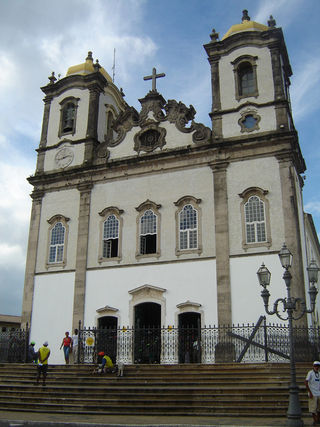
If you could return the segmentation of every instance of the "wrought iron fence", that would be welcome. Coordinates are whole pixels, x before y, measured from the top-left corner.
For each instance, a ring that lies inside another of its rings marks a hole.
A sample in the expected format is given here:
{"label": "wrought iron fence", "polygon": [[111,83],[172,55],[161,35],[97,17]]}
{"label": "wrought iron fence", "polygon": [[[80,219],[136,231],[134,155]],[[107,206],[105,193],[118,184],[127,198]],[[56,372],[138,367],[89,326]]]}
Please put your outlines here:
{"label": "wrought iron fence", "polygon": [[10,331],[0,332],[0,363],[25,363],[27,359],[27,355],[29,340],[29,328],[23,329],[14,330]]}
{"label": "wrought iron fence", "polygon": [[[272,324],[266,324],[263,315],[256,324],[225,326],[212,326],[200,328],[187,327],[181,328],[172,327],[152,328],[132,328],[126,327],[115,329],[79,329],[79,363],[96,363],[98,354],[101,351],[110,356],[114,363],[121,362],[128,364],[137,363],[144,363],[148,364],[157,363],[165,364],[188,363],[195,363],[240,362],[244,363],[263,362],[287,362],[289,358],[289,349],[288,326]],[[320,346],[320,328],[294,327],[295,355],[296,361],[311,361],[319,358]]]}

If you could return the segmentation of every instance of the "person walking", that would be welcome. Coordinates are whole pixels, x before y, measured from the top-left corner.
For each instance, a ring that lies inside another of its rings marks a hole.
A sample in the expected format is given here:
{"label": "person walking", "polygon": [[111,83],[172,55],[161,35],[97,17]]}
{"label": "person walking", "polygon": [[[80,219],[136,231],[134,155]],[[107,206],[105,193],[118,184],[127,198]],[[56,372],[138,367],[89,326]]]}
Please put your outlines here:
{"label": "person walking", "polygon": [[320,424],[320,375],[319,371],[320,365],[320,361],[313,361],[313,369],[308,372],[305,380],[305,384],[308,394],[308,401],[309,411],[312,415],[313,419],[313,425],[317,425]]}
{"label": "person walking", "polygon": [[43,386],[46,386],[46,380],[48,368],[48,359],[50,355],[50,350],[48,347],[48,343],[46,340],[43,344],[43,346],[39,349],[38,354],[39,354],[38,358],[37,371],[36,385],[38,385],[40,381],[41,373],[43,378]]}
{"label": "person walking", "polygon": [[72,354],[73,364],[74,364],[78,363],[78,329],[76,329],[74,330],[74,334],[72,337]]}
{"label": "person walking", "polygon": [[69,335],[69,331],[65,332],[65,336],[62,341],[60,348],[60,349],[63,347],[65,362],[67,364],[69,364],[69,359],[70,351],[72,348],[72,339]]}

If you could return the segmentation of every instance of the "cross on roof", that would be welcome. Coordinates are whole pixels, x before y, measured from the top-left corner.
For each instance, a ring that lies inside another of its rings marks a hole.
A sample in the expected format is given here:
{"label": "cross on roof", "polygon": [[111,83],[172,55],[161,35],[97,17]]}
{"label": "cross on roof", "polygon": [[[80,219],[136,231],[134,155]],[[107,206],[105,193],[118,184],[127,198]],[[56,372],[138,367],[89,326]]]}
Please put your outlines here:
{"label": "cross on roof", "polygon": [[156,79],[158,78],[165,77],[165,73],[156,74],[156,68],[153,68],[152,73],[152,75],[144,77],[142,78],[145,80],[152,80],[152,91],[156,91]]}

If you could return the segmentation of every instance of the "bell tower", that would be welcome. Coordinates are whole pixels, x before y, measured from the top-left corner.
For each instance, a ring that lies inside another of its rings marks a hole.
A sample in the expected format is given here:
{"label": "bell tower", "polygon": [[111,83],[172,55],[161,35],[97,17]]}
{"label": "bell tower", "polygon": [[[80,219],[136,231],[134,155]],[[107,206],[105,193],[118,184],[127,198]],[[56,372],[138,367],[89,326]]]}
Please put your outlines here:
{"label": "bell tower", "polygon": [[292,73],[282,31],[280,28],[276,28],[276,23],[271,15],[268,26],[252,21],[248,15],[248,11],[244,9],[241,23],[232,26],[219,41],[219,35],[213,30],[211,36],[211,42],[204,45],[211,68],[212,90],[212,110],[210,114],[212,121],[213,131],[217,139],[259,133],[294,130],[291,113],[289,93],[290,77]]}

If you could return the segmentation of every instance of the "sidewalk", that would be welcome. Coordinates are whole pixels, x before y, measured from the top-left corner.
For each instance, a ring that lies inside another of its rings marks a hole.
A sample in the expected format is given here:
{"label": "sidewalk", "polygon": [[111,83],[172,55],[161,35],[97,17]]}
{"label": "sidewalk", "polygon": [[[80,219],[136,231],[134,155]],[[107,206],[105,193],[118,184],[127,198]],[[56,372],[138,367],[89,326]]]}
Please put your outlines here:
{"label": "sidewalk", "polygon": [[[117,426],[115,427],[134,426],[175,427],[186,426],[190,427],[201,426],[220,427],[218,426],[241,427],[257,426],[261,427],[286,426],[286,418],[265,418],[267,419],[247,418],[211,417],[189,416],[142,416],[120,415],[87,415],[55,414],[2,411],[0,409],[0,427],[18,427],[22,426],[35,427],[52,427],[57,426],[62,427],[66,426],[70,427]],[[312,419],[311,416],[303,419],[305,426],[312,426]]]}

